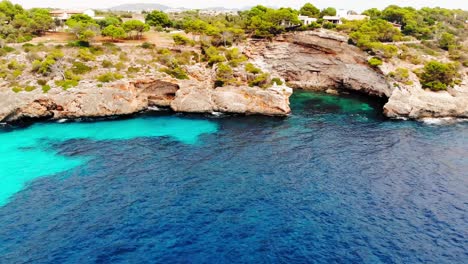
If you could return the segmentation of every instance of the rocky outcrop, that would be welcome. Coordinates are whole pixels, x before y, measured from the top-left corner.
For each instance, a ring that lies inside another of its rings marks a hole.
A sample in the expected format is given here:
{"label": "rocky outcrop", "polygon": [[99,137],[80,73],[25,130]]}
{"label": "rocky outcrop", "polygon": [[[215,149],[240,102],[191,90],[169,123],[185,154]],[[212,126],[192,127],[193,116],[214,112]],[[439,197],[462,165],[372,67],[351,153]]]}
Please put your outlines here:
{"label": "rocky outcrop", "polygon": [[468,118],[468,89],[465,89],[458,87],[444,91],[436,92],[424,90],[418,87],[411,87],[407,88],[396,88],[388,102],[384,107],[384,114],[391,118],[407,118],[412,119],[435,118],[444,118],[448,117],[457,118]]}
{"label": "rocky outcrop", "polygon": [[289,98],[292,93],[292,89],[285,86],[275,86],[267,89],[263,89],[256,87],[254,88],[246,86],[229,86],[213,89],[209,83],[202,85],[189,81],[181,84],[181,89],[177,92],[175,100],[171,104],[171,108],[177,112],[185,112],[208,113],[216,112],[250,114],[260,114],[274,116],[283,116],[288,115],[291,111],[289,105]]}
{"label": "rocky outcrop", "polygon": [[384,74],[391,76],[401,68],[408,69],[408,76],[403,79],[389,77],[388,80],[395,88],[390,97],[387,104],[383,108],[384,114],[390,118],[409,119],[442,118],[468,118],[468,78],[462,69],[461,74],[462,80],[459,85],[444,91],[432,91],[428,89],[423,89],[419,79],[413,71],[421,67],[398,59],[393,59],[383,64],[380,68]]}
{"label": "rocky outcrop", "polygon": [[119,115],[126,115],[142,111],[148,107],[148,99],[142,96],[138,96],[136,91],[131,89],[125,85],[125,89],[120,85],[115,88],[75,88],[65,91],[57,89],[50,90],[46,95],[41,92],[42,91],[14,93],[10,91],[2,92],[0,96],[2,99],[0,102],[0,121],[7,122],[15,121],[27,118],[35,119],[36,118],[61,119],[65,118],[100,117]]}
{"label": "rocky outcrop", "polygon": [[276,87],[268,89],[245,87],[225,87],[213,89],[211,82],[187,81],[181,82],[180,86],[172,80],[162,80],[149,77],[127,81],[121,81],[109,84],[105,87],[99,88],[92,83],[82,83],[77,87],[64,91],[60,89],[52,89],[47,93],[37,90],[30,92],[15,93],[9,90],[0,93],[0,122],[11,122],[26,119],[36,119],[40,118],[53,119],[68,119],[88,117],[102,117],[131,114],[146,110],[152,106],[170,106],[175,112],[189,112],[206,113],[217,112],[274,115],[286,115],[290,114],[289,97],[292,93],[292,89],[285,87]]}
{"label": "rocky outcrop", "polygon": [[401,83],[395,83],[386,77],[390,72],[401,66],[401,62],[397,62],[391,68],[387,62],[379,69],[374,69],[368,66],[369,55],[357,48],[347,43],[347,37],[331,31],[320,30],[314,31],[286,34],[277,38],[273,41],[259,41],[253,42],[247,47],[245,52],[256,65],[273,74],[284,78],[287,83],[293,87],[307,90],[322,91],[329,93],[336,93],[341,90],[351,90],[370,95],[388,98],[388,102],[383,109],[384,114],[391,118],[399,118],[420,119],[428,117],[434,118],[445,117],[468,118],[468,81],[465,73],[463,74],[465,79],[461,85],[442,92],[435,92],[422,89],[418,79],[414,73],[410,72],[412,85],[405,85]]}
{"label": "rocky outcrop", "polygon": [[170,106],[171,102],[175,99],[176,92],[179,90],[179,86],[176,82],[167,81],[151,78],[145,79],[140,79],[130,82],[129,85],[131,89],[135,88],[139,95],[148,98],[148,106]]}
{"label": "rocky outcrop", "polygon": [[339,89],[347,89],[362,92],[367,94],[385,97],[389,97],[393,89],[386,81],[383,75],[369,67],[367,61],[367,55],[357,48],[347,44],[347,38],[329,31],[310,31],[304,32],[287,34],[280,37],[271,42],[265,41],[253,42],[246,50],[247,55],[259,66],[268,71],[285,79],[288,84],[295,88],[319,91],[325,91],[330,88]]}

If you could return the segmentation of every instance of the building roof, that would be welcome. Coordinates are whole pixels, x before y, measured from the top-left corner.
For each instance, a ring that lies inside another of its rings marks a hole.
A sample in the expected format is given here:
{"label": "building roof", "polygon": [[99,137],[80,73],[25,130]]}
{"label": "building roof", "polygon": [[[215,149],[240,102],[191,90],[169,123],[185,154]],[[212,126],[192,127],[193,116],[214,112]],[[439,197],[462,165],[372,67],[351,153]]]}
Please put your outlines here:
{"label": "building roof", "polygon": [[315,21],[318,19],[316,18],[315,18],[307,16],[299,15],[298,17],[299,19],[310,20]]}
{"label": "building roof", "polygon": [[338,16],[324,16],[323,19],[326,20],[339,20],[342,18]]}
{"label": "building roof", "polygon": [[48,13],[53,14],[66,14],[64,13],[71,14],[82,14],[86,11],[88,10],[52,10]]}
{"label": "building roof", "polygon": [[366,15],[346,15],[348,16],[343,17],[344,19],[351,20],[362,20],[367,19],[370,17]]}

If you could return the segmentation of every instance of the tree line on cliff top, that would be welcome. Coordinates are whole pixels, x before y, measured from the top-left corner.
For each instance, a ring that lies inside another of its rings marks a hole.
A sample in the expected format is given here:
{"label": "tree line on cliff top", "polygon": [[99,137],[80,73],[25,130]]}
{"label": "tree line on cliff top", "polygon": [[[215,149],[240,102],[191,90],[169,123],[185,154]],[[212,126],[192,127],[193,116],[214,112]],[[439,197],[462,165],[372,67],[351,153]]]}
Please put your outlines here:
{"label": "tree line on cliff top", "polygon": [[[170,15],[160,11],[145,12],[145,22],[129,19],[129,14],[103,12],[104,19],[96,20],[84,14],[74,15],[65,22],[69,32],[74,34],[78,40],[86,42],[98,35],[108,37],[112,41],[122,39],[139,39],[152,28],[157,31],[162,31],[170,28],[182,30],[192,35],[192,40],[182,33],[172,36],[176,45],[194,45],[201,42],[202,52],[212,46],[231,46],[249,37],[254,38],[270,39],[287,31],[310,30],[322,27],[343,32],[349,35],[349,42],[376,56],[373,62],[376,66],[378,60],[393,58],[399,51],[398,47],[384,42],[406,41],[415,39],[424,41],[431,40],[440,48],[448,50],[452,59],[458,59],[466,66],[468,62],[463,55],[465,48],[462,44],[468,36],[466,22],[468,18],[468,11],[439,8],[423,8],[418,10],[411,7],[401,7],[392,5],[382,10],[374,8],[366,10],[362,14],[369,16],[369,19],[354,21],[345,21],[340,26],[326,21],[322,17],[336,15],[336,9],[329,7],[321,10],[309,2],[298,10],[290,8],[271,8],[259,5],[245,11],[241,11],[236,14],[206,15],[197,10],[187,11]],[[12,42],[25,42],[58,26],[64,26],[50,16],[48,9],[33,8],[29,10],[5,0],[0,2],[0,46]],[[317,21],[307,25],[302,25],[298,17],[300,15],[317,18]],[[439,65],[429,65],[428,69],[435,69],[452,71],[454,67],[434,67]],[[443,85],[431,84],[425,87],[439,89]],[[123,22],[124,17],[127,21]]]}
{"label": "tree line on cliff top", "polygon": [[[160,11],[153,11],[145,14],[145,23],[138,20],[130,20],[123,23],[121,18],[128,16],[104,11],[105,19],[95,20],[86,15],[73,15],[66,23],[70,31],[81,39],[89,39],[99,34],[115,39],[124,38],[139,38],[152,27],[159,31],[168,28],[181,29],[196,35],[205,35],[218,39],[224,39],[223,45],[226,39],[241,38],[243,34],[256,38],[269,38],[289,30],[301,30],[323,26],[334,29],[337,25],[331,25],[322,19],[325,16],[336,15],[336,9],[329,7],[321,10],[310,3],[306,3],[303,7],[298,10],[287,8],[274,9],[259,5],[245,11],[239,11],[237,15],[228,14],[211,16],[202,14],[197,10],[168,15]],[[441,48],[448,49],[460,39],[466,37],[466,22],[468,18],[468,12],[461,10],[453,10],[441,8],[423,8],[418,10],[411,7],[401,7],[392,5],[382,10],[374,8],[366,10],[362,14],[369,16],[370,20],[352,21],[346,21],[337,29],[352,34],[352,39],[362,46],[364,42],[386,42],[402,40],[406,35],[422,40],[438,38],[442,39]],[[37,8],[26,10],[18,4],[13,4],[7,0],[2,0],[0,4],[0,37],[7,42],[24,42],[57,26],[59,22],[54,23],[54,19],[49,15],[49,10]],[[299,14],[316,18],[318,22],[311,25],[302,25],[298,18]],[[401,25],[401,30],[394,30],[391,23]]]}

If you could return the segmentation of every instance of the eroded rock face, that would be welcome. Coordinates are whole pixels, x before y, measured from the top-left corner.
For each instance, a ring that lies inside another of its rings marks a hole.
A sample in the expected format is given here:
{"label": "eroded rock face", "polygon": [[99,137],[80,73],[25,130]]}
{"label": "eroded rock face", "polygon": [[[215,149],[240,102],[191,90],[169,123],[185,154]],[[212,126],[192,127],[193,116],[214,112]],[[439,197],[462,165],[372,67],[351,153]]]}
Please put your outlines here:
{"label": "eroded rock face", "polygon": [[179,89],[179,85],[174,82],[161,80],[157,79],[150,78],[148,79],[141,79],[130,82],[131,86],[135,87],[137,92],[147,98],[149,106],[170,106],[171,102],[175,99],[175,94]]}
{"label": "eroded rock face", "polygon": [[259,114],[275,116],[283,116],[288,115],[291,111],[289,105],[289,98],[292,93],[292,89],[285,86],[272,87],[268,89],[263,89],[256,87],[238,86],[240,87],[229,86],[213,89],[209,83],[196,84],[198,83],[190,81],[181,84],[181,89],[177,92],[175,100],[171,103],[171,107],[174,111],[181,112],[209,113],[216,112],[250,114]]}
{"label": "eroded rock face", "polygon": [[388,67],[387,63],[378,70],[370,68],[367,63],[368,55],[356,47],[347,44],[347,38],[331,31],[322,30],[316,31],[286,34],[277,38],[273,42],[265,41],[252,42],[246,49],[247,55],[259,66],[275,75],[280,76],[293,87],[309,90],[332,92],[336,93],[340,90],[351,90],[374,96],[385,97],[389,99],[383,110],[384,114],[391,118],[407,118],[414,119],[447,117],[464,118],[468,117],[468,77],[464,74],[464,80],[461,85],[443,92],[435,92],[422,89],[417,77],[412,73],[411,85],[398,84],[394,86],[389,79],[385,77],[391,71],[400,66]]}
{"label": "eroded rock face", "polygon": [[92,117],[101,117],[117,115],[126,115],[138,112],[147,108],[148,104],[147,98],[137,95],[134,90],[126,90],[110,88],[76,88],[65,91],[54,89],[45,94],[40,92],[20,93],[16,94],[10,91],[0,93],[1,100],[0,103],[0,121],[8,122],[20,120],[26,118],[45,118],[56,119],[69,118]]}
{"label": "eroded rock face", "polygon": [[175,83],[169,80],[162,80],[149,77],[112,83],[100,88],[94,83],[82,83],[77,87],[64,91],[60,89],[52,89],[46,94],[39,91],[15,93],[9,90],[0,93],[0,121],[10,122],[28,118],[68,119],[86,117],[101,117],[132,114],[145,110],[150,106],[169,106],[174,98],[179,86]]}
{"label": "eroded rock face", "polygon": [[384,114],[391,118],[408,118],[412,119],[433,118],[444,118],[448,117],[459,118],[468,118],[468,89],[464,89],[459,87],[445,91],[436,92],[423,90],[418,87],[410,87],[408,88],[399,88],[394,91],[388,102],[384,107]]}
{"label": "eroded rock face", "polygon": [[355,47],[347,44],[347,38],[327,32],[312,31],[287,34],[272,42],[264,41],[254,42],[246,50],[247,55],[264,69],[282,77],[295,88],[320,91],[324,91],[331,88],[353,90],[372,95],[389,97],[393,89],[386,81],[384,76],[369,67],[367,61],[367,55]]}
{"label": "eroded rock face", "polygon": [[206,113],[217,112],[274,115],[286,115],[290,114],[289,101],[292,90],[287,87],[275,87],[268,89],[245,87],[224,87],[216,89],[212,88],[213,84],[209,81],[201,82],[195,80],[189,81],[184,81],[179,84],[169,80],[163,80],[152,78],[144,78],[128,81],[121,81],[109,84],[101,88],[96,87],[94,83],[84,83],[77,87],[64,91],[60,89],[52,89],[46,95],[40,91],[14,93],[10,90],[0,92],[0,122],[11,122],[26,119],[36,119],[40,118],[53,119],[69,119],[87,117],[101,117],[133,114],[147,109],[151,106],[171,106],[174,111],[181,112],[189,112]]}

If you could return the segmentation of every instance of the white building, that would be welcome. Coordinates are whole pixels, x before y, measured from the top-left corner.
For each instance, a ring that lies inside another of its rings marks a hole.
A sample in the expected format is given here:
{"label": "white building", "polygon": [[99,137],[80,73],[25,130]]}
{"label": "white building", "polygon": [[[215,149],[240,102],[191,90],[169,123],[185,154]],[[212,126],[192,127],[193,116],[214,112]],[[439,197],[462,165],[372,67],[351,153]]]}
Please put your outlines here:
{"label": "white building", "polygon": [[341,17],[339,16],[325,16],[324,15],[323,20],[334,24],[339,24],[343,23],[341,21]]}
{"label": "white building", "polygon": [[324,16],[323,18],[324,20],[334,24],[342,24],[342,20],[351,20],[349,21],[358,20],[362,20],[369,19],[369,16],[363,15],[359,15],[352,11],[348,10],[341,9],[337,11],[337,15],[335,16]]}
{"label": "white building", "polygon": [[304,25],[308,25],[312,24],[312,23],[317,21],[317,19],[316,18],[312,18],[307,16],[300,15],[298,18],[301,22]]}
{"label": "white building", "polygon": [[348,15],[344,18],[347,20],[353,21],[354,20],[362,20],[369,19],[369,16],[365,15]]}
{"label": "white building", "polygon": [[50,14],[54,19],[63,21],[64,22],[70,18],[72,16],[78,14],[82,14],[87,15],[94,19],[100,19],[100,17],[96,17],[95,11],[91,9],[88,9],[84,10],[54,10],[50,11]]}

